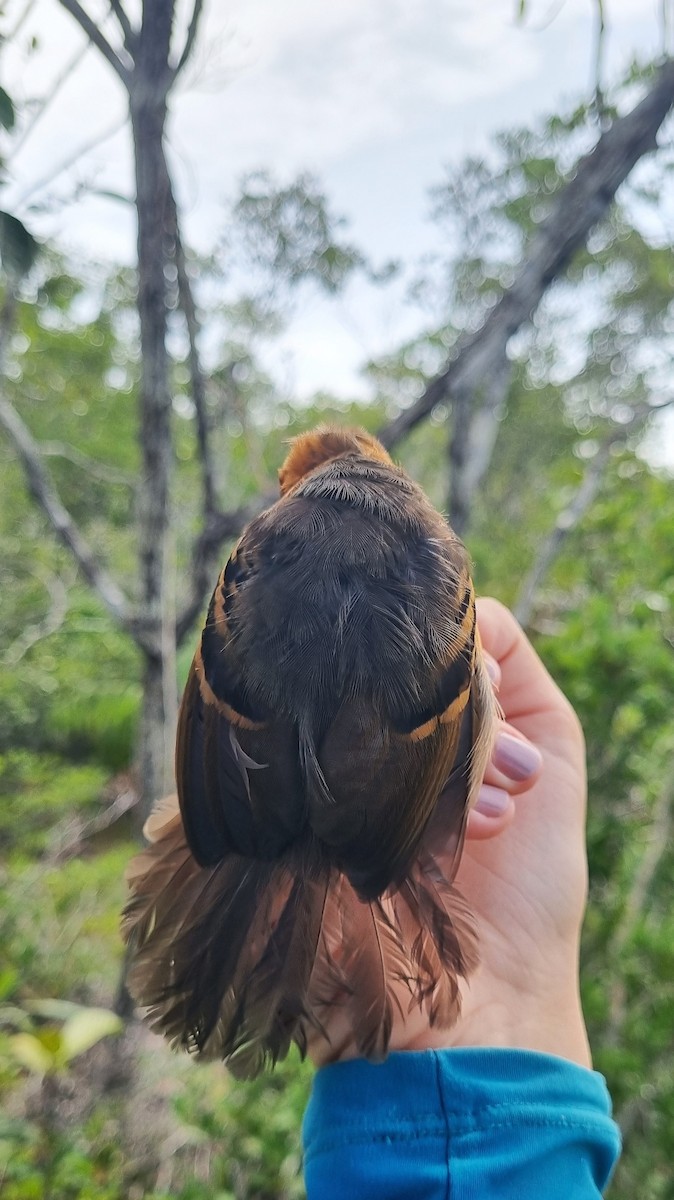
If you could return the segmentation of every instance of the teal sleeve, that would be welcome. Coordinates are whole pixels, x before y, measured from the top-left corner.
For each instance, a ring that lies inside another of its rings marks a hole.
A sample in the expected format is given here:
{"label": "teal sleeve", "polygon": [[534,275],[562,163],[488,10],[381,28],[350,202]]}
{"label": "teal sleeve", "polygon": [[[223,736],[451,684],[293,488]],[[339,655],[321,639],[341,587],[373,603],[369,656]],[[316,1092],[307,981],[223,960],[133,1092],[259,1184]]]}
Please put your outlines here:
{"label": "teal sleeve", "polygon": [[326,1067],[317,1072],[303,1126],[305,1177],[308,1200],[516,1200],[592,1200],[602,1195],[621,1150],[618,1130],[611,1118],[611,1103],[603,1077],[560,1058],[527,1051],[492,1049],[457,1049],[453,1050],[395,1053],[379,1066],[359,1060]]}

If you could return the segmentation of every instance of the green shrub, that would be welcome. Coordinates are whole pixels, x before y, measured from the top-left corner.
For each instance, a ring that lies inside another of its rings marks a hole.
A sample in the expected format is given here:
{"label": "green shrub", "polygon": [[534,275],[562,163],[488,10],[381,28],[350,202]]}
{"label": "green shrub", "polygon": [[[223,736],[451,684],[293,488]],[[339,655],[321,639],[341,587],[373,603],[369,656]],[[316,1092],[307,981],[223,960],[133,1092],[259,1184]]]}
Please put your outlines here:
{"label": "green shrub", "polygon": [[37,855],[44,852],[49,846],[51,832],[57,823],[77,815],[92,816],[97,812],[100,793],[109,773],[102,766],[95,764],[72,764],[55,756],[16,748],[0,755],[0,840],[7,851],[17,850],[26,855]]}

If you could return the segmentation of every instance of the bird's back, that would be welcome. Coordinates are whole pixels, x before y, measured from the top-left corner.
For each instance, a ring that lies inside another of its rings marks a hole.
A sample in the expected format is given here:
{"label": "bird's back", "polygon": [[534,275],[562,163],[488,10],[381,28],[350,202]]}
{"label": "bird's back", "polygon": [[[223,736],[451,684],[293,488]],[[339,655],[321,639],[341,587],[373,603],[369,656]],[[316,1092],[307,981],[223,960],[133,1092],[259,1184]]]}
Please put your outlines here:
{"label": "bird's back", "polygon": [[391,726],[406,732],[434,701],[437,667],[454,645],[465,614],[470,586],[467,557],[461,544],[416,485],[398,468],[353,454],[328,463],[312,473],[279,502],[250,525],[236,553],[229,604],[232,663],[252,707],[293,718],[311,718],[320,738],[343,701],[367,700]]}

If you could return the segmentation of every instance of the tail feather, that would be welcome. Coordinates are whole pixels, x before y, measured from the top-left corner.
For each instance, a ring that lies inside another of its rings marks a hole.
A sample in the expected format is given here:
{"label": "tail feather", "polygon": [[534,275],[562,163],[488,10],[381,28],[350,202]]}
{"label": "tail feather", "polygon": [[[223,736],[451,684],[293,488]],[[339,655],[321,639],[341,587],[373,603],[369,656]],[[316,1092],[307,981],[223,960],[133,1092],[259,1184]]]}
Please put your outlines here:
{"label": "tail feather", "polygon": [[129,875],[132,893],[126,908],[123,930],[133,952],[129,988],[136,1001],[147,1008],[152,1026],[174,1043],[209,1058],[222,1057],[235,1075],[249,1078],[286,1055],[293,1040],[304,1053],[311,1038],[336,1028],[327,1013],[336,1006],[342,1007],[344,1036],[363,1057],[378,1060],[388,1051],[394,1018],[417,1006],[425,1008],[433,1025],[451,1026],[461,1009],[457,976],[466,976],[476,963],[475,938],[465,904],[430,855],[416,863],[396,895],[370,901],[361,900],[346,877],[327,870],[320,876],[282,862],[270,863],[228,854],[216,867],[200,867],[189,851],[179,816],[170,810],[150,828],[155,842],[133,862]]}
{"label": "tail feather", "polygon": [[427,853],[415,863],[395,898],[395,908],[402,929],[411,931],[411,956],[415,980],[415,996],[413,1001],[427,1009],[431,1025],[447,1028],[455,1023],[461,1010],[460,978],[467,979],[478,964],[477,935],[467,904],[456,888],[447,881],[434,857]]}
{"label": "tail feather", "polygon": [[376,1061],[386,1057],[396,1008],[400,1016],[404,1015],[399,993],[401,986],[409,990],[411,971],[410,959],[395,924],[388,916],[379,900],[363,902],[353,893],[348,908],[350,929],[347,934],[343,971],[351,990],[350,1010],[351,1022],[356,1049],[363,1057]]}
{"label": "tail feather", "polygon": [[327,877],[319,883],[303,876],[287,874],[288,893],[282,906],[276,905],[277,919],[258,924],[261,932],[259,945],[241,956],[231,990],[237,999],[228,1030],[228,1065],[234,1074],[244,1077],[255,1076],[266,1063],[273,1064],[286,1056],[293,1041],[303,1044],[305,1024],[310,1020],[309,1000],[310,980],[317,954],[328,887]]}

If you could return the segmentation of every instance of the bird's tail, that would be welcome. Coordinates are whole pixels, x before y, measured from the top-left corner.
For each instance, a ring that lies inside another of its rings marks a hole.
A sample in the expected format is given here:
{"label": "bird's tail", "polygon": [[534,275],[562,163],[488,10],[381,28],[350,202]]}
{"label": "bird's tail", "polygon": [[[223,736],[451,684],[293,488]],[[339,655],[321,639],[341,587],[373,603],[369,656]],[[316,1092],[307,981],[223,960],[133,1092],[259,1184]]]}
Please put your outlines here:
{"label": "bird's tail", "polygon": [[[223,1058],[234,1074],[249,1078],[286,1055],[293,1040],[304,1053],[312,1038],[336,1030],[358,1055],[379,1060],[387,1053],[395,1011],[403,1018],[416,1004],[427,1010],[432,1023],[451,1026],[460,1008],[457,975],[467,975],[474,958],[474,939],[463,904],[432,862],[416,865],[396,896],[367,902],[360,899],[344,876],[229,855],[214,867],[200,868],[188,848],[176,803],[165,804],[147,824],[152,843],[129,868],[131,896],[124,912],[123,931],[131,949],[130,990],[135,1000],[147,1009],[152,1026],[174,1043],[208,1058]],[[346,1020],[328,1022],[328,1012],[340,1005]]]}
{"label": "bird's tail", "polygon": [[229,855],[214,867],[200,868],[189,850],[177,806],[165,807],[163,816],[150,818],[151,845],[131,863],[128,874],[131,894],[123,916],[123,933],[131,947],[131,967],[127,986],[135,1000],[147,1009],[152,1026],[174,1043],[205,1057],[223,1057],[236,1075],[255,1075],[267,1059],[274,1061],[285,1056],[304,1019],[307,986],[319,939],[327,880],[319,883],[280,864]]}

